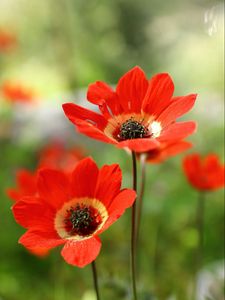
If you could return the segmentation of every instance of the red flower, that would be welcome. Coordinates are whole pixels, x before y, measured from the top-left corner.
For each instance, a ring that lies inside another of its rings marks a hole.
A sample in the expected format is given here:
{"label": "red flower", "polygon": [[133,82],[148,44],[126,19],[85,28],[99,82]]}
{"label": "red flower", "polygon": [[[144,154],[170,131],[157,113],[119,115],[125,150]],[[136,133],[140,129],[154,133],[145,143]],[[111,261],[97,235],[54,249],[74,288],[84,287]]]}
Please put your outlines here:
{"label": "red flower", "polygon": [[122,215],[127,208],[133,205],[136,195],[133,190],[125,189],[121,190],[122,175],[119,166],[115,164],[110,166],[105,165],[99,170],[93,159],[87,158],[78,163],[71,175],[66,174],[61,171],[46,169],[39,170],[37,179],[38,191],[38,196],[28,197],[16,203],[13,207],[13,212],[17,222],[28,230],[18,241],[27,248],[38,247],[51,249],[59,245],[65,244],[61,253],[67,263],[82,267],[92,262],[98,256],[101,246],[101,242],[98,235],[104,231]]}
{"label": "red flower", "polygon": [[160,163],[167,159],[168,158],[176,155],[192,147],[192,145],[191,143],[186,141],[182,141],[178,140],[179,141],[174,141],[166,143],[160,143],[160,146],[147,152],[146,153],[147,156],[146,161],[152,163]]}
{"label": "red flower", "polygon": [[7,194],[12,200],[17,201],[21,199],[22,197],[27,196],[34,196],[37,192],[37,178],[36,173],[32,173],[26,170],[19,170],[16,174],[16,181],[17,187],[15,188],[11,188],[6,190]]}
{"label": "red flower", "polygon": [[127,73],[120,79],[115,92],[104,82],[99,81],[90,85],[87,94],[87,99],[91,102],[99,107],[101,114],[96,113],[72,103],[67,103],[63,105],[64,112],[71,122],[76,125],[78,131],[92,138],[116,145],[119,147],[127,147],[131,150],[138,152],[148,151],[159,146],[159,142],[165,142],[182,139],[194,132],[196,126],[194,122],[183,122],[177,123],[176,119],[183,115],[193,107],[196,98],[195,94],[179,97],[173,97],[174,87],[172,80],[168,74],[157,74],[149,82],[144,73],[139,67],[135,67]]}
{"label": "red flower", "polygon": [[16,102],[23,102],[25,103],[34,102],[34,94],[32,90],[18,83],[10,82],[7,81],[2,87],[2,91],[1,91],[4,98],[8,101],[13,103]]}
{"label": "red flower", "polygon": [[192,186],[198,190],[208,191],[213,190],[224,187],[224,165],[221,164],[217,155],[215,154],[210,154],[204,158],[200,157],[198,153],[186,156],[183,162],[183,166],[185,174],[189,182]]}
{"label": "red flower", "polygon": [[6,52],[12,49],[16,44],[16,40],[15,36],[8,32],[4,31],[0,29],[0,53],[2,52]]}
{"label": "red flower", "polygon": [[40,158],[39,167],[43,167],[59,169],[64,171],[65,172],[72,172],[76,163],[85,157],[83,149],[77,147],[69,148],[71,149],[66,149],[64,145],[59,143],[55,143],[48,145],[43,149],[41,150],[40,154]]}

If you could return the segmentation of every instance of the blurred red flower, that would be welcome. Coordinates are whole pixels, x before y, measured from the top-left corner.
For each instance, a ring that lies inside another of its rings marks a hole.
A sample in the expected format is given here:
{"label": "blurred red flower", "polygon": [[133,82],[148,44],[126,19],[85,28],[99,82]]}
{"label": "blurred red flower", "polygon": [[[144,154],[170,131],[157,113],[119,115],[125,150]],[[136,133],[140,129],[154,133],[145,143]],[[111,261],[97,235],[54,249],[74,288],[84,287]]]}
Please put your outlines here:
{"label": "blurred red flower", "polygon": [[121,190],[122,175],[119,166],[116,164],[109,166],[105,165],[100,170],[91,158],[87,158],[80,161],[76,166],[72,174],[65,174],[64,172],[51,169],[45,169],[39,170],[37,179],[38,195],[24,198],[13,206],[13,213],[16,220],[20,225],[28,229],[26,233],[20,238],[19,242],[28,248],[37,247],[50,249],[60,245],[65,244],[61,253],[67,263],[82,267],[92,262],[98,256],[101,246],[101,242],[98,235],[104,231],[111,225],[124,213],[125,209],[131,206],[135,200],[136,194],[133,190],[125,189]]}
{"label": "blurred red flower", "polygon": [[152,163],[160,163],[167,159],[180,153],[192,147],[192,145],[191,143],[186,141],[178,140],[179,141],[174,141],[166,143],[160,143],[160,146],[147,152],[146,153],[146,161]]}
{"label": "blurred red flower", "polygon": [[72,103],[67,103],[63,105],[64,112],[71,122],[75,124],[78,131],[92,138],[108,143],[114,144],[121,148],[127,147],[131,150],[138,152],[144,152],[158,147],[160,143],[182,139],[193,133],[196,127],[195,122],[183,122],[177,123],[176,119],[180,117],[191,109],[195,102],[196,94],[178,97],[173,97],[174,87],[173,81],[168,74],[156,74],[149,82],[142,69],[138,67],[134,67],[120,79],[115,92],[106,83],[99,81],[89,86],[86,98],[92,103],[98,105],[101,115]]}
{"label": "blurred red flower", "polygon": [[12,103],[17,102],[30,103],[30,102],[34,103],[34,100],[35,96],[33,90],[30,89],[20,84],[21,83],[7,81],[2,85],[1,90],[2,96],[8,101]]}
{"label": "blurred red flower", "polygon": [[0,53],[3,52],[7,52],[13,48],[14,48],[17,42],[16,37],[11,33],[7,32],[4,30],[0,29]]}
{"label": "blurred red flower", "polygon": [[36,173],[33,173],[24,169],[20,169],[22,170],[18,170],[16,174],[16,183],[17,187],[15,188],[10,188],[6,190],[7,194],[12,200],[17,201],[21,199],[22,197],[27,196],[34,196],[37,192],[37,178]]}
{"label": "blurred red flower", "polygon": [[[21,200],[23,197],[28,196],[35,196],[37,193],[37,177],[36,173],[32,173],[26,170],[19,170],[16,175],[16,179],[17,187],[13,189],[14,188],[7,189],[6,192],[7,194],[12,200],[17,201]],[[48,254],[49,250],[42,247],[32,247],[28,249],[31,253],[36,255],[40,257],[45,256]]]}
{"label": "blurred red flower", "polygon": [[221,164],[217,155],[215,154],[210,154],[205,157],[201,157],[198,153],[192,154],[185,157],[183,162],[183,166],[185,174],[189,182],[192,186],[198,190],[206,191],[215,190],[224,187],[224,165]]}
{"label": "blurred red flower", "polygon": [[54,142],[54,143],[48,145],[41,150],[40,154],[39,163],[39,167],[45,167],[59,169],[64,171],[65,172],[72,172],[77,162],[81,160],[81,159],[85,157],[84,149],[78,148],[80,147],[75,147],[68,149],[62,144],[58,142]]}
{"label": "blurred red flower", "polygon": [[36,194],[37,190],[37,177],[36,173],[32,173],[26,170],[18,170],[16,174],[16,183],[17,187],[15,188],[11,188],[6,190],[7,195],[13,200],[17,201],[21,199],[21,197],[28,196],[33,196]]}

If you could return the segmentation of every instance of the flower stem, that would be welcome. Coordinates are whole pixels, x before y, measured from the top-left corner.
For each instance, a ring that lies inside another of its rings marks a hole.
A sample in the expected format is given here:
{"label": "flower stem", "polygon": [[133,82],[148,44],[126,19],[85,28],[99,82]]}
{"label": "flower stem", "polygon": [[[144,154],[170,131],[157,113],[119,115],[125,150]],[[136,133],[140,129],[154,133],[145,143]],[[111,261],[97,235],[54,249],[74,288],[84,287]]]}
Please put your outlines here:
{"label": "flower stem", "polygon": [[[133,299],[136,300],[137,300],[136,283],[136,199],[132,207],[132,215],[131,234],[131,271],[132,281]],[[132,156],[133,176],[133,188],[136,192],[137,190],[137,170],[136,155],[134,151],[132,151]]]}
{"label": "flower stem", "polygon": [[197,207],[196,216],[196,225],[198,232],[198,242],[197,257],[196,272],[202,267],[204,243],[204,219],[205,201],[205,196],[203,192],[200,192],[199,194]]}
{"label": "flower stem", "polygon": [[96,300],[100,300],[100,296],[99,292],[98,281],[97,270],[95,261],[93,261],[91,265],[92,266],[93,280],[95,290],[96,296]]}
{"label": "flower stem", "polygon": [[146,176],[146,157],[143,153],[140,160],[141,170],[141,177],[140,192],[138,204],[137,211],[137,217],[136,234],[136,243],[137,245],[139,240],[140,226],[141,221],[143,206],[143,200],[145,188]]}

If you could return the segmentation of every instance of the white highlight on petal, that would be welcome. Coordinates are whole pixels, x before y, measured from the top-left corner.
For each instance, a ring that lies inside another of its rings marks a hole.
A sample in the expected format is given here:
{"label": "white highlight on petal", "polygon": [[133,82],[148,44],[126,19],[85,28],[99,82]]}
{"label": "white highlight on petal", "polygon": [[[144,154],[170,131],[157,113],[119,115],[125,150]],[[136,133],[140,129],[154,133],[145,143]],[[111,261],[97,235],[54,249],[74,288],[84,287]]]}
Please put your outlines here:
{"label": "white highlight on petal", "polygon": [[160,122],[154,121],[149,125],[148,129],[153,138],[159,137],[161,133],[162,127]]}

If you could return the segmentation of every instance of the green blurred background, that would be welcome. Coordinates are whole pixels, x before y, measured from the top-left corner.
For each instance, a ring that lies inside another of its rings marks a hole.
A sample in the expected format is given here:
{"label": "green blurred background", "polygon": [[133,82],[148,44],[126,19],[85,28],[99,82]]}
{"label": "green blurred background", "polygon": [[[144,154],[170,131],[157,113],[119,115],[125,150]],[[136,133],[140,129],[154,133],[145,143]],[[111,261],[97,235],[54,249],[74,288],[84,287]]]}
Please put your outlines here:
{"label": "green blurred background", "polygon": [[[99,165],[118,162],[124,171],[124,186],[131,186],[131,159],[126,153],[111,146],[77,135],[61,111],[61,104],[66,101],[80,102],[85,106],[86,91],[88,84],[97,80],[103,80],[114,85],[124,73],[135,65],[141,66],[149,77],[158,72],[169,72],[173,78],[176,88],[175,95],[198,93],[198,99],[195,108],[184,119],[198,121],[198,132],[189,139],[195,145],[192,151],[198,151],[204,154],[215,151],[223,161],[224,140],[223,136],[224,80],[223,68],[224,62],[224,10],[222,1],[202,0],[183,1],[127,0],[102,1],[98,0],[0,0],[0,29],[5,30],[16,36],[17,42],[14,48],[7,52],[0,52],[0,86],[7,80],[18,81],[34,90],[38,99],[38,105],[8,104],[2,95],[0,101],[0,199],[1,203],[0,218],[0,300],[22,300],[26,299],[63,300],[71,299],[94,300],[90,266],[80,269],[67,265],[60,256],[59,249],[53,250],[50,256],[44,259],[37,258],[28,253],[22,246],[17,244],[18,239],[24,231],[13,219],[10,208],[12,203],[5,193],[6,188],[15,185],[15,171],[20,168],[34,170],[37,164],[39,150],[53,140],[57,139],[71,145],[81,145],[87,149],[87,154],[92,155]],[[144,211],[141,229],[138,286],[141,295],[140,299],[175,299],[186,300],[193,280],[197,234],[194,224],[198,193],[189,186],[183,174],[180,155],[161,164],[148,166],[146,191],[144,202]],[[131,299],[129,292],[129,256],[130,212],[128,211],[118,222],[102,235],[103,247],[97,261],[99,270],[102,299]],[[222,300],[224,292],[221,279],[224,275],[220,271],[223,265],[224,253],[224,215],[223,190],[206,195],[204,269],[199,276],[199,295],[194,299],[209,299]],[[212,296],[204,298],[201,293],[202,285],[204,290],[211,289]]]}

